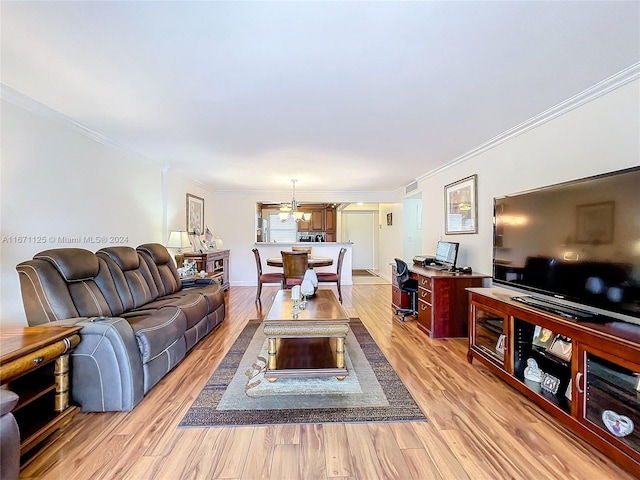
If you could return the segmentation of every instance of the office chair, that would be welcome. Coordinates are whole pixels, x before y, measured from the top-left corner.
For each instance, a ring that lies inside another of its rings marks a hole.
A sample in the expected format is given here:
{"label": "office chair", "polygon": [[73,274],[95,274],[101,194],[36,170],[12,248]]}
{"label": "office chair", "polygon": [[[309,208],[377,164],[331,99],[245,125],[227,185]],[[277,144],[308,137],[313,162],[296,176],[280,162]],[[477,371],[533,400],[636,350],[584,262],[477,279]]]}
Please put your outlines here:
{"label": "office chair", "polygon": [[395,258],[396,266],[396,278],[400,291],[409,294],[411,307],[409,308],[398,308],[394,311],[397,316],[400,312],[402,314],[401,319],[404,323],[406,315],[413,316],[417,315],[417,298],[418,284],[417,280],[410,278],[408,266],[402,259]]}

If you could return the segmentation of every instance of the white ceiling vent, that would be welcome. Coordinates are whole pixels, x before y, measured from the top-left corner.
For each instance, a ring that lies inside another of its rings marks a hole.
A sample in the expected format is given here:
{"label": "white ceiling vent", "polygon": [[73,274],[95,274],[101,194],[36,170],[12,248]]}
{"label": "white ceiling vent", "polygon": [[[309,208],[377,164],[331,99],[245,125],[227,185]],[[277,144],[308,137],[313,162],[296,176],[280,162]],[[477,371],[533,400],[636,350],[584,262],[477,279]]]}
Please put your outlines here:
{"label": "white ceiling vent", "polygon": [[405,191],[405,193],[409,193],[417,189],[418,188],[418,184],[417,181],[414,181],[414,182],[406,186]]}

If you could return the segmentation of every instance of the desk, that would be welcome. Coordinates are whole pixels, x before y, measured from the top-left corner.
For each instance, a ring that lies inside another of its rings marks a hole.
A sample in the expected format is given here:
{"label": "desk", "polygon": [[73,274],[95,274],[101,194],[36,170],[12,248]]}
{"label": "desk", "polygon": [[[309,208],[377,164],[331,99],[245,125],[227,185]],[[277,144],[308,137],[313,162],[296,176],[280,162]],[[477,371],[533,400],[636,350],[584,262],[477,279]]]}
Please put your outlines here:
{"label": "desk", "polygon": [[[432,338],[466,337],[468,333],[468,301],[467,288],[482,286],[484,278],[491,278],[487,275],[474,273],[470,274],[455,273],[430,269],[413,264],[409,266],[410,276],[418,281],[417,308],[418,312],[417,327]],[[396,279],[396,268],[395,263],[392,267],[392,308],[410,308],[410,301],[408,294],[401,292]]]}
{"label": "desk", "polygon": [[[309,268],[329,266],[333,265],[333,259],[329,257],[311,256],[308,260],[308,264]],[[272,257],[268,258],[266,262],[268,266],[279,267],[283,267],[283,261],[281,256],[279,257]]]}

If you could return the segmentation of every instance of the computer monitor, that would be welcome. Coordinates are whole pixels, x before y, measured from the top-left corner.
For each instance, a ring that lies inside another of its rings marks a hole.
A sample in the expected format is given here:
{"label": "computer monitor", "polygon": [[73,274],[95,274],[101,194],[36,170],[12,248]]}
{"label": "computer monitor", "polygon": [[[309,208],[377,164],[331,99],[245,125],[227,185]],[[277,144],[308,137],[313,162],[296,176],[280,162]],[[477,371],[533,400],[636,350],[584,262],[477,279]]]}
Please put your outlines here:
{"label": "computer monitor", "polygon": [[435,262],[441,264],[446,265],[451,267],[455,267],[457,259],[459,243],[457,242],[438,241],[437,246],[435,258]]}

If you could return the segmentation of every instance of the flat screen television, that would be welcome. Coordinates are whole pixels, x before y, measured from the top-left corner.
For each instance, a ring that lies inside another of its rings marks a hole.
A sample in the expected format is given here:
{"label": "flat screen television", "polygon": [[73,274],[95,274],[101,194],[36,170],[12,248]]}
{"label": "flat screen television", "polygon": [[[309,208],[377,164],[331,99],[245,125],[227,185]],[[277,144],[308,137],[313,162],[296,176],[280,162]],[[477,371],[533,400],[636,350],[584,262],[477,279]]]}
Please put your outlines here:
{"label": "flat screen television", "polygon": [[640,324],[640,167],[637,167],[505,196],[494,199],[493,283],[518,289],[528,294],[516,298],[576,319],[595,320],[611,317]]}

